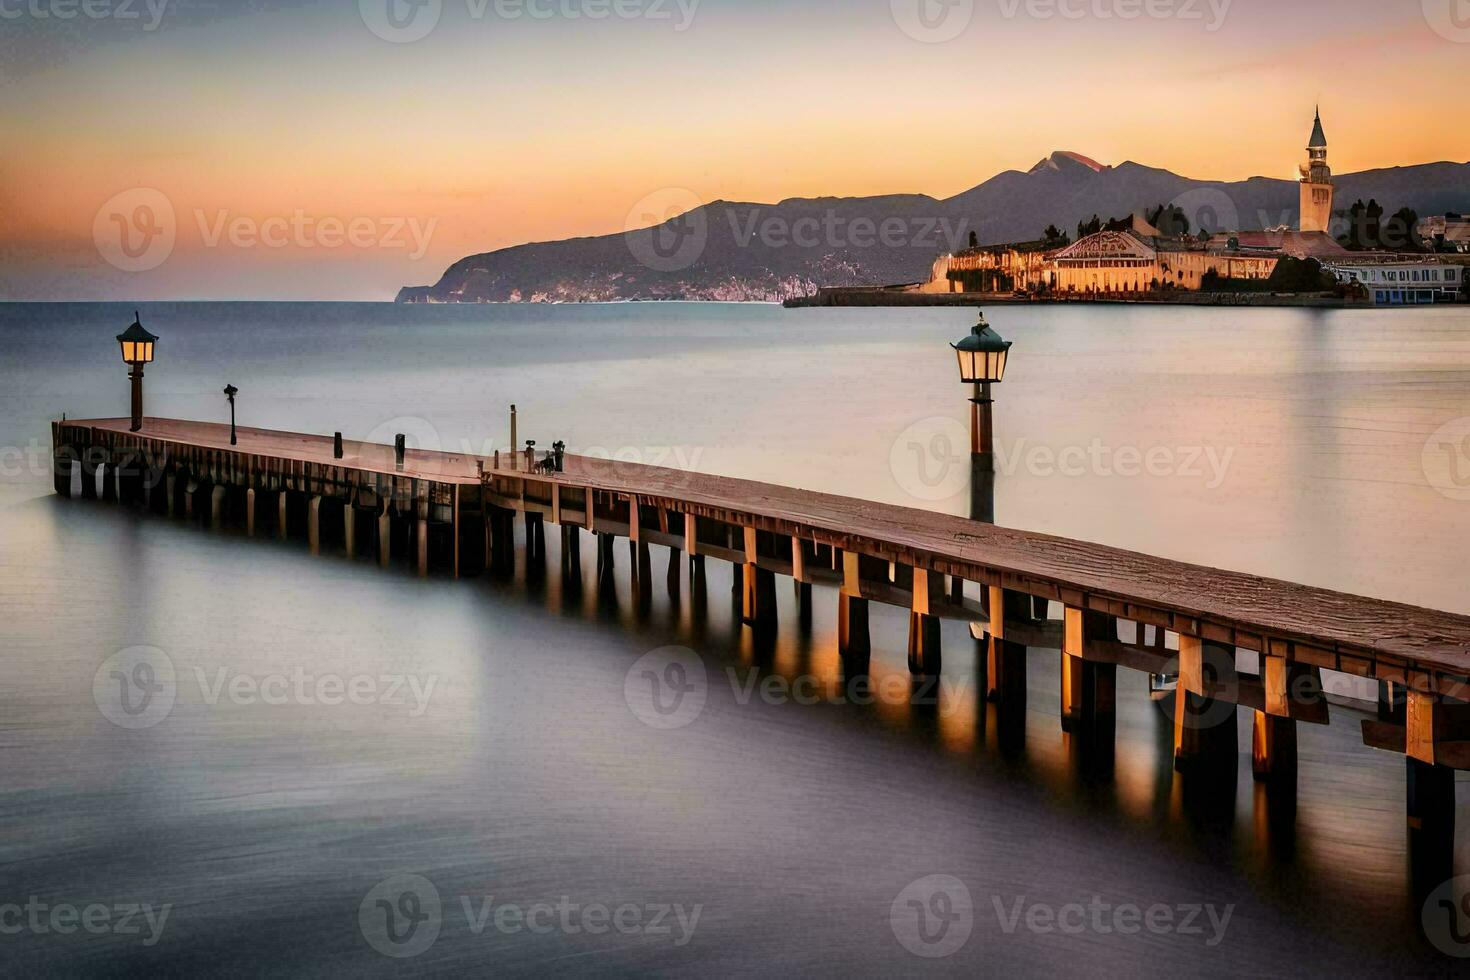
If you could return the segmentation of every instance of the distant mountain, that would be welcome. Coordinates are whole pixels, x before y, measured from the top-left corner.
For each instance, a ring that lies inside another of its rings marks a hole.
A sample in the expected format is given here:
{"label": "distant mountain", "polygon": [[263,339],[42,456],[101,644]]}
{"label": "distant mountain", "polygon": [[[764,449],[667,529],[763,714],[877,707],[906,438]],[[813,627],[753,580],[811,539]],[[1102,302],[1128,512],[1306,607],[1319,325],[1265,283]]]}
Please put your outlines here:
{"label": "distant mountain", "polygon": [[[773,300],[821,286],[880,285],[924,280],[936,256],[965,247],[972,232],[984,244],[1037,239],[1049,223],[1073,235],[1077,224],[1096,215],[1106,218],[1171,203],[1183,209],[1194,229],[1254,231],[1298,222],[1298,185],[1293,181],[1256,177],[1240,182],[1199,181],[1131,162],[1107,167],[1081,154],[1059,150],[1026,172],[1008,171],[945,201],[922,195],[787,200],[776,204],[712,202],[652,227],[623,234],[517,246],[461,259],[434,286],[404,287],[398,302],[563,302],[675,299],[718,300]],[[1338,176],[1337,207],[1345,210],[1354,200],[1376,198],[1390,213],[1407,205],[1423,215],[1470,211],[1470,164],[1436,163]]]}

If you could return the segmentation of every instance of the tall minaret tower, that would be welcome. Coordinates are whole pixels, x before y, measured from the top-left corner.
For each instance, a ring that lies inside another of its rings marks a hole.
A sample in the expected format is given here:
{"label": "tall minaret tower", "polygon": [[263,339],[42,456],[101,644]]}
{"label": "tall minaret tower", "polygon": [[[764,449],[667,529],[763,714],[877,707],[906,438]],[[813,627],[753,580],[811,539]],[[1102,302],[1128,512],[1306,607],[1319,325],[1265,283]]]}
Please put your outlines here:
{"label": "tall minaret tower", "polygon": [[1301,168],[1300,199],[1300,231],[1305,232],[1328,232],[1333,208],[1334,187],[1332,173],[1327,161],[1327,141],[1323,130],[1319,108],[1308,149],[1309,159]]}

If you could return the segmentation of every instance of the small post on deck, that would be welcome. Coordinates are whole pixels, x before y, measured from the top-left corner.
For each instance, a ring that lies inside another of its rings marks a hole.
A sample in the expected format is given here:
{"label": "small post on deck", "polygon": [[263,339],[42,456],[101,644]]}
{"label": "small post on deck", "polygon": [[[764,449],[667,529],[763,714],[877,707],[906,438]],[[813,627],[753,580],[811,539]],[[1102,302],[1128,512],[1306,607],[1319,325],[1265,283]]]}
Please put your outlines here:
{"label": "small post on deck", "polygon": [[334,459],[340,460],[344,458],[343,434],[339,431],[334,433]]}
{"label": "small post on deck", "polygon": [[516,404],[511,404],[510,409],[510,468],[513,472],[518,469],[518,413]]}
{"label": "small post on deck", "polygon": [[398,471],[404,470],[406,455],[406,436],[402,434],[395,435],[395,466]]}

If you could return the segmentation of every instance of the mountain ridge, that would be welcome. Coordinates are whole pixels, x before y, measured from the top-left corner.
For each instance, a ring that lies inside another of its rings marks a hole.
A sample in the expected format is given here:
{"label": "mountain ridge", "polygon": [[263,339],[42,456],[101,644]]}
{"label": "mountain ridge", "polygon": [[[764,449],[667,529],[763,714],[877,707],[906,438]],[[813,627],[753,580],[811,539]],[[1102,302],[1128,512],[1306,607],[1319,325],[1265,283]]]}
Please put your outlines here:
{"label": "mountain ridge", "polygon": [[[468,256],[453,263],[435,285],[403,287],[397,302],[564,302],[677,299],[694,300],[775,300],[823,286],[881,285],[926,279],[935,257],[967,246],[971,232],[983,244],[1035,239],[1052,223],[1068,233],[1095,214],[1106,219],[1169,203],[1182,208],[1194,229],[1254,231],[1298,222],[1298,182],[1259,176],[1237,181],[1197,180],[1130,160],[1110,167],[1075,151],[1057,150],[1028,171],[1007,170],[949,198],[900,193],[861,197],[791,197],[775,203],[711,201],[663,222],[628,232],[522,244]],[[1439,161],[1338,175],[1336,208],[1343,211],[1358,199],[1375,198],[1389,211],[1408,206],[1425,215],[1470,209],[1470,163]]]}

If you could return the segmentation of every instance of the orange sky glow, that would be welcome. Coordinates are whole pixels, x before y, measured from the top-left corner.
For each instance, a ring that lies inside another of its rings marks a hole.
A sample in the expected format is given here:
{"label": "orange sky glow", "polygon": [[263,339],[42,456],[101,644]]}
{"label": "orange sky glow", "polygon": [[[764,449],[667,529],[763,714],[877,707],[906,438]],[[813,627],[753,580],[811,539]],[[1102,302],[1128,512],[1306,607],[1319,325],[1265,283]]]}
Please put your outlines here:
{"label": "orange sky glow", "polygon": [[[47,54],[0,65],[8,95],[0,109],[7,149],[0,161],[0,299],[247,298],[389,299],[401,285],[430,283],[463,255],[531,241],[622,231],[634,204],[661,188],[686,188],[701,200],[775,201],[796,195],[957,194],[1005,169],[1027,169],[1052,150],[1067,148],[1113,165],[1128,159],[1198,178],[1293,177],[1319,100],[1337,173],[1439,160],[1470,161],[1470,136],[1449,83],[1470,68],[1470,45],[1441,35],[1417,0],[1283,4],[1262,0],[1226,0],[1217,28],[1188,18],[1031,17],[1026,1],[976,0],[965,30],[942,44],[916,40],[900,24],[902,0],[793,3],[703,0],[680,31],[681,10],[670,2],[672,18],[474,17],[464,0],[445,0],[442,22],[420,41],[393,44],[373,34],[353,4],[291,4],[221,20],[193,19],[147,32],[93,24],[98,36],[46,47],[48,25],[27,24]],[[138,273],[119,270],[99,256],[93,229],[103,203],[139,187],[159,191],[173,208],[177,243],[167,263]],[[360,242],[332,245],[287,231],[271,245],[230,235],[237,218],[261,231],[269,221],[358,229]],[[1077,0],[1080,9],[1110,9],[1129,0]]]}

